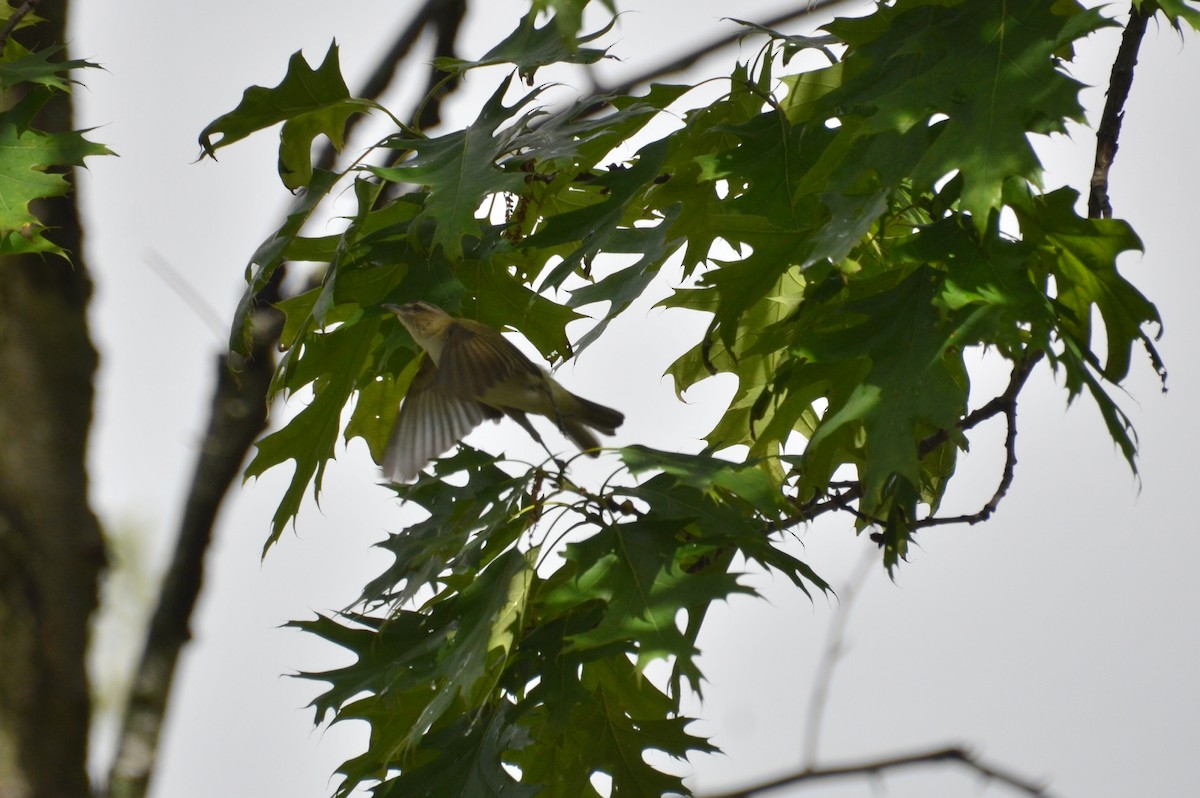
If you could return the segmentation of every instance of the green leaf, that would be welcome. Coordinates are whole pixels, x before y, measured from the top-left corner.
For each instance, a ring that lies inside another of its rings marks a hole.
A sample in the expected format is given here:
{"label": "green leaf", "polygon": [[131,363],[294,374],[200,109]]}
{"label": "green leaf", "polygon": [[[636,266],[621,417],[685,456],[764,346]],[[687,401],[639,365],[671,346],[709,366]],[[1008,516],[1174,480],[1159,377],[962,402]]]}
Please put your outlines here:
{"label": "green leaf", "polygon": [[843,61],[857,68],[841,72],[842,84],[821,97],[822,117],[858,116],[866,123],[860,134],[902,133],[926,125],[936,135],[911,175],[920,190],[929,190],[943,178],[958,171],[963,177],[961,203],[980,230],[986,227],[991,210],[1000,208],[1002,184],[1013,175],[1037,184],[1042,171],[1027,134],[1065,132],[1065,120],[1084,121],[1078,94],[1083,85],[1063,72],[1060,59],[1073,40],[1110,24],[1097,9],[1084,10],[1074,3],[1049,3],[1042,0],[1011,0],[998,7],[990,3],[956,2],[932,3],[914,0],[882,8],[868,17],[837,20],[826,28],[851,46]]}
{"label": "green leaf", "polygon": [[639,151],[632,165],[627,168],[611,169],[597,176],[593,184],[603,193],[604,199],[595,204],[551,217],[543,228],[524,242],[526,246],[533,248],[552,247],[571,242],[579,242],[579,247],[552,269],[540,282],[539,291],[560,287],[569,275],[580,268],[581,264],[605,249],[609,241],[623,226],[630,206],[661,171],[666,155],[666,148],[662,142],[654,142]]}
{"label": "green leaf", "polygon": [[313,178],[311,147],[316,135],[325,135],[337,150],[342,149],[346,122],[352,114],[365,112],[377,106],[369,101],[352,98],[341,74],[337,44],[332,42],[323,62],[315,71],[310,67],[299,50],[290,58],[285,78],[274,88],[252,86],[245,91],[242,100],[234,110],[219,117],[204,128],[198,138],[204,154],[215,159],[215,152],[255,132],[282,122],[279,161],[280,177],[287,188],[293,190],[309,185]]}
{"label": "green leaf", "polygon": [[231,350],[244,355],[248,353],[251,341],[252,312],[256,306],[260,292],[271,282],[290,249],[303,240],[299,234],[336,182],[338,176],[331,172],[319,171],[306,189],[299,193],[283,225],[260,244],[251,257],[247,269],[247,286],[235,310],[229,345]]}
{"label": "green leaf", "polygon": [[1155,361],[1160,360],[1142,327],[1151,323],[1161,328],[1162,322],[1155,306],[1117,272],[1117,257],[1124,251],[1142,251],[1141,241],[1126,222],[1119,220],[1082,218],[1074,210],[1080,195],[1067,187],[1040,197],[1014,186],[1005,196],[1017,214],[1025,240],[1048,250],[1047,262],[1055,279],[1058,303],[1065,312],[1060,314],[1060,324],[1065,331],[1077,339],[1083,350],[1090,348],[1092,310],[1098,311],[1103,321],[1106,337],[1104,378],[1116,384],[1128,375],[1133,345],[1140,343],[1150,351]]}
{"label": "green leaf", "polygon": [[673,520],[643,520],[606,526],[584,541],[568,544],[564,557],[576,567],[574,575],[562,581],[552,580],[554,587],[539,598],[543,613],[560,614],[589,601],[601,600],[606,608],[598,625],[569,636],[567,651],[602,649],[616,643],[637,641],[636,649],[640,663],[673,655],[691,659],[695,653],[693,644],[676,625],[676,616],[681,609],[698,609],[734,593],[752,592],[737,583],[736,576],[728,573],[692,574],[683,569],[683,524]]}
{"label": "green leaf", "polygon": [[674,702],[655,687],[637,668],[621,655],[582,664],[565,666],[536,686],[527,703],[534,704],[521,721],[532,741],[512,755],[514,764],[520,767],[524,778],[544,789],[537,795],[555,798],[599,795],[589,781],[593,773],[611,776],[613,798],[631,798],[687,794],[680,777],[658,771],[645,761],[645,751],[652,749],[682,760],[690,751],[711,752],[716,750],[705,740],[687,733],[688,718],[674,716]]}
{"label": "green leaf", "polygon": [[[577,39],[582,25],[582,19],[585,8],[594,0],[532,0],[530,6],[532,14],[551,12],[560,37],[570,48]],[[617,14],[615,0],[599,0],[599,4],[610,14]]]}
{"label": "green leaf", "polygon": [[463,239],[469,236],[479,239],[481,225],[477,215],[480,204],[488,195],[519,190],[526,182],[522,173],[502,171],[498,162],[514,152],[514,138],[522,123],[518,121],[514,128],[498,132],[500,126],[540,94],[540,89],[527,94],[512,106],[504,106],[503,98],[511,82],[510,75],[484,105],[478,118],[463,130],[432,138],[415,135],[400,135],[389,140],[388,146],[400,150],[412,151],[414,156],[395,167],[368,167],[370,172],[388,181],[421,185],[429,189],[424,206],[414,223],[433,223],[432,248],[444,248],[448,260],[455,261],[463,255]]}
{"label": "green leaf", "polygon": [[1195,0],[1134,0],[1134,4],[1145,11],[1148,6],[1151,13],[1156,8],[1165,15],[1175,29],[1181,31],[1183,23],[1188,23],[1195,31],[1200,31],[1200,10],[1194,7]]}
{"label": "green leaf", "polygon": [[606,57],[607,51],[583,46],[607,34],[616,22],[615,16],[602,29],[577,39],[572,35],[564,38],[557,15],[540,28],[535,24],[538,15],[536,9],[523,18],[518,28],[479,59],[475,61],[444,57],[435,58],[434,63],[435,68],[458,74],[474,68],[502,64],[514,64],[522,79],[531,85],[538,68],[558,63],[593,64]]}
{"label": "green leaf", "polygon": [[[648,518],[681,522],[686,526],[685,547],[681,556],[689,572],[708,571],[707,564],[721,562],[728,568],[729,558],[723,553],[735,548],[749,559],[779,571],[808,595],[810,585],[827,592],[829,585],[806,564],[790,556],[770,542],[772,530],[788,526],[784,521],[794,512],[793,504],[783,496],[769,473],[756,461],[734,463],[708,455],[685,455],[658,451],[637,446],[622,449],[621,454],[632,473],[644,475],[649,470],[659,471],[659,475],[648,479],[643,476],[637,487],[620,489],[622,494],[645,502],[649,507]],[[692,686],[698,690],[698,680]]]}
{"label": "green leaf", "polygon": [[[820,362],[865,358],[869,364],[860,384],[843,400],[831,405],[810,440],[804,457],[830,462],[837,455],[824,449],[838,445],[836,433],[847,424],[861,425],[865,436],[864,459],[859,473],[863,484],[862,511],[874,517],[885,513],[887,488],[897,476],[915,488],[921,483],[918,451],[920,440],[936,430],[950,430],[965,411],[967,394],[959,354],[948,351],[956,326],[940,314],[933,302],[939,287],[939,277],[927,269],[919,269],[892,290],[849,300],[839,312],[845,316],[845,328],[827,331],[814,330],[799,334],[794,343],[796,354]],[[915,505],[902,508],[908,519],[915,520]]]}
{"label": "green leaf", "polygon": [[[424,508],[429,514],[429,518],[408,527],[377,545],[394,556],[394,563],[367,585],[360,600],[369,605],[398,605],[407,602],[426,589],[448,580],[456,581],[473,574],[512,545],[527,528],[523,516],[532,507],[528,484],[534,475],[511,476],[498,467],[490,455],[463,445],[458,451],[436,462],[433,476],[422,473],[414,484],[393,486],[402,501]],[[450,474],[466,481],[461,487],[445,480]]]}
{"label": "green leaf", "polygon": [[575,353],[581,352],[603,334],[609,323],[642,295],[656,276],[664,262],[677,248],[678,240],[669,240],[668,235],[673,232],[672,224],[680,210],[677,206],[668,211],[661,222],[651,227],[626,228],[614,231],[605,248],[607,254],[631,253],[643,255],[635,264],[619,270],[597,282],[572,291],[570,304],[574,307],[581,307],[597,301],[609,301],[609,307],[604,316],[576,344]]}
{"label": "green leaf", "polygon": [[622,459],[633,474],[642,474],[651,470],[670,475],[675,480],[700,492],[723,491],[744,500],[749,507],[769,517],[786,505],[765,474],[750,464],[735,463],[708,455],[688,455],[651,449],[643,446],[631,446],[621,450]]}
{"label": "green leaf", "polygon": [[[461,736],[472,715],[492,703],[493,692],[514,646],[533,578],[531,563],[521,552],[509,551],[491,563],[458,591],[423,612],[395,612],[386,622],[352,614],[347,618],[362,630],[325,620],[295,624],[352,651],[358,662],[328,672],[303,674],[304,678],[327,682],[331,687],[314,702],[319,717],[332,710],[338,720],[359,719],[370,723],[372,731],[369,751],[342,766],[347,780],[339,787],[339,795],[348,795],[361,780],[379,778],[398,768],[405,773],[400,784],[447,778],[445,765],[425,770],[420,767],[450,748],[480,751],[478,738],[461,749],[450,738]],[[504,784],[497,749],[477,760],[479,771],[469,778]],[[515,740],[514,734],[497,725],[493,730],[496,739]]]}
{"label": "green leaf", "polygon": [[0,255],[27,252],[51,252],[66,256],[63,250],[43,236],[45,226],[29,206],[32,201],[66,195],[71,187],[66,174],[57,170],[65,167],[82,166],[86,157],[112,154],[108,147],[84,139],[85,130],[60,133],[45,133],[30,127],[30,121],[51,94],[46,87],[32,87],[16,105],[0,114]]}
{"label": "green leaf", "polygon": [[527,730],[512,723],[507,705],[497,710],[486,709],[475,715],[461,715],[445,726],[431,730],[421,753],[397,776],[387,780],[371,791],[374,798],[408,798],[412,796],[471,796],[513,798],[528,798],[547,795],[534,784],[529,784],[523,773],[521,783],[505,768],[510,750],[529,745]]}
{"label": "green leaf", "polygon": [[345,430],[345,439],[348,444],[354,437],[360,437],[367,443],[375,463],[382,463],[387,441],[401,401],[420,360],[414,357],[405,373],[396,378],[389,374],[378,376],[362,385],[358,391],[353,412]]}
{"label": "green leaf", "polygon": [[283,427],[256,443],[257,453],[245,470],[246,478],[259,476],[269,468],[293,459],[296,464],[291,481],[272,520],[272,531],[264,546],[264,554],[276,541],[289,520],[294,519],[307,486],[314,478],[314,494],[318,496],[325,467],[334,454],[334,448],[341,426],[341,413],[356,385],[359,371],[365,362],[378,330],[379,317],[364,319],[356,324],[346,324],[328,333],[307,338],[288,381],[292,391],[311,383],[314,391],[314,399]]}
{"label": "green leaf", "polygon": [[562,361],[572,355],[572,349],[565,332],[566,325],[582,316],[570,308],[562,306],[531,290],[503,264],[503,258],[498,258],[501,262],[482,263],[472,259],[465,259],[458,264],[457,274],[471,299],[464,303],[461,313],[498,329],[510,328],[518,330],[550,361]]}
{"label": "green leaf", "polygon": [[0,64],[0,88],[10,89],[22,83],[36,84],[59,91],[68,91],[72,84],[79,82],[67,76],[71,70],[87,68],[100,68],[99,64],[79,59],[70,59],[63,61],[50,61],[52,57],[66,50],[66,45],[51,46],[38,51],[29,51],[17,40],[10,38],[6,39]]}

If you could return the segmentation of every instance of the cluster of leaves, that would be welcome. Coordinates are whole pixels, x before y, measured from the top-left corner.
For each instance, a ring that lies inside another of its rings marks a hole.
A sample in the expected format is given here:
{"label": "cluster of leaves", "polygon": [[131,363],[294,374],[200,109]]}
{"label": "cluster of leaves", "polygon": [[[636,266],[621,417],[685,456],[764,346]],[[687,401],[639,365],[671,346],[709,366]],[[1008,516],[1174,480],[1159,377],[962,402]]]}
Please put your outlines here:
{"label": "cluster of leaves", "polygon": [[[428,510],[429,516],[380,544],[395,557],[395,565],[366,587],[363,606],[391,608],[385,613],[352,614],[294,624],[350,650],[357,658],[352,666],[307,676],[331,684],[315,703],[318,718],[365,719],[373,728],[368,752],[342,765],[342,794],[363,780],[381,780],[375,795],[598,795],[591,779],[605,773],[617,795],[657,795],[682,791],[679,777],[661,771],[643,757],[651,749],[682,759],[689,751],[714,750],[703,740],[688,733],[677,700],[682,682],[699,691],[695,639],[707,607],[715,600],[746,591],[729,568],[737,552],[785,575],[803,590],[828,588],[808,567],[771,544],[767,533],[788,511],[762,470],[713,458],[692,458],[636,447],[621,452],[631,472],[654,474],[638,484],[593,493],[536,469],[514,477],[498,467],[492,456],[464,447],[411,485],[395,486],[400,499]],[[643,675],[644,665],[657,657],[673,661],[672,691],[666,693]],[[552,541],[564,524],[587,527],[589,535],[558,550]],[[455,474],[461,486],[444,481]],[[419,598],[419,609],[404,609]]]}
{"label": "cluster of leaves", "polygon": [[63,250],[44,236],[45,226],[31,206],[35,201],[67,194],[71,188],[66,173],[71,167],[82,166],[87,156],[111,154],[105,146],[85,140],[84,131],[46,132],[37,127],[38,114],[55,94],[67,92],[74,81],[70,76],[73,71],[98,65],[82,60],[54,60],[65,48],[61,44],[31,51],[10,34],[44,21],[24,8],[14,9],[6,2],[0,12],[0,91],[7,97],[0,118],[0,255],[39,252],[67,256]]}
{"label": "cluster of leaves", "polygon": [[[1082,217],[1074,190],[1043,192],[1030,134],[1052,134],[1083,118],[1078,83],[1063,69],[1075,41],[1112,22],[1072,1],[897,0],[866,17],[835,20],[824,37],[769,36],[758,61],[734,68],[724,97],[682,113],[682,123],[614,165],[611,153],[688,96],[688,86],[655,85],[639,97],[584,98],[552,113],[537,107],[545,89],[502,79],[469,126],[433,137],[401,123],[342,173],[313,170],[308,150],[318,134],[340,145],[347,118],[375,107],[349,95],[333,49],[315,71],[296,55],[278,87],[249,89],[240,105],[205,128],[200,141],[209,154],[256,130],[282,122],[280,170],[285,186],[301,190],[286,223],[254,253],[233,346],[243,348],[254,298],[287,260],[326,264],[320,285],[280,304],[286,316],[277,392],[312,391],[313,399],[282,428],[262,440],[247,475],[295,461],[268,545],[294,517],[310,484],[318,488],[339,436],[363,438],[377,460],[417,361],[417,348],[379,306],[424,298],[491,325],[519,330],[551,362],[592,343],[677,254],[687,282],[662,304],[710,313],[709,331],[669,370],[681,391],[715,373],[736,375],[738,392],[709,436],[707,453],[689,457],[629,447],[620,453],[630,477],[590,491],[537,469],[515,477],[466,447],[396,494],[431,515],[384,542],[396,564],[363,591],[364,612],[297,624],[355,653],[349,668],[313,675],[332,686],[316,703],[319,717],[366,719],[373,729],[368,752],[344,765],[341,792],[377,779],[376,793],[590,795],[596,774],[611,776],[614,794],[659,795],[683,788],[642,756],[651,749],[676,757],[707,748],[678,715],[681,685],[699,686],[695,644],[706,606],[741,590],[735,569],[750,561],[781,572],[802,588],[827,589],[816,573],[778,548],[777,533],[824,510],[849,510],[859,529],[875,525],[888,568],[903,558],[915,527],[936,513],[967,441],[970,383],[963,353],[986,347],[1023,369],[1043,358],[1063,375],[1069,400],[1087,391],[1132,468],[1136,449],[1132,429],[1108,391],[1128,375],[1134,347],[1144,346],[1162,370],[1144,328],[1160,321],[1154,306],[1117,271],[1117,256],[1141,246],[1128,224]],[[605,55],[575,37],[579,18],[537,26],[535,13],[479,62],[445,62],[456,75],[503,61],[529,82],[547,63],[590,63]],[[353,180],[355,207],[340,233],[311,238],[302,231],[341,180]],[[608,310],[572,349],[563,330],[582,307],[604,302]],[[645,664],[658,657],[672,663],[671,688],[661,691],[643,677]],[[573,523],[573,541],[562,549],[548,542],[555,523]],[[715,459],[711,453],[736,445],[749,447],[741,465]],[[598,279],[607,252],[637,257]],[[804,50],[823,54],[824,66],[792,69]],[[1194,11],[1179,3],[1171,22],[1193,21]],[[799,455],[785,448],[794,433],[807,440]],[[1092,340],[1097,319],[1105,330],[1101,356]],[[546,297],[553,288],[569,297],[563,305]],[[507,201],[503,221],[488,210]]]}

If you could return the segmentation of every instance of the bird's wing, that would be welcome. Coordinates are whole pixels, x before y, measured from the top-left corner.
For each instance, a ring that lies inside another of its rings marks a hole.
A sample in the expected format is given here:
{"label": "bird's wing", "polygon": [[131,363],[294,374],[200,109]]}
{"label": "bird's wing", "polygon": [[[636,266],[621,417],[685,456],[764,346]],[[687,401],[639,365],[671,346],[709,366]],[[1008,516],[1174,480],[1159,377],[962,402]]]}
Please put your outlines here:
{"label": "bird's wing", "polygon": [[438,371],[427,354],[424,359],[403,401],[389,439],[382,466],[385,478],[393,482],[407,482],[416,476],[432,459],[445,452],[486,418],[492,418],[498,415],[495,411],[469,399],[447,393],[439,388]]}
{"label": "bird's wing", "polygon": [[493,331],[477,332],[470,321],[461,320],[447,329],[445,342],[438,365],[435,382],[445,393],[472,398],[483,396],[492,388],[525,373],[540,375],[542,371],[513,344]]}

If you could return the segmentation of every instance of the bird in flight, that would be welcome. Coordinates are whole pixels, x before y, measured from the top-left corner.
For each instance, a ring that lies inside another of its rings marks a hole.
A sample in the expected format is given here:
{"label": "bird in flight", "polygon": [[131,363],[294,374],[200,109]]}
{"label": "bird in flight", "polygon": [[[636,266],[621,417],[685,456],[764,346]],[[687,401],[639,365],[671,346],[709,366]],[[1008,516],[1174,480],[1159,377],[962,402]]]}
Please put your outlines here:
{"label": "bird in flight", "polygon": [[436,305],[418,300],[402,305],[386,304],[382,306],[396,316],[426,354],[401,406],[383,458],[383,475],[393,482],[409,482],[435,457],[442,454],[485,419],[498,420],[505,415],[516,421],[539,443],[543,441],[528,419],[528,413],[547,417],[584,453],[595,457],[599,443],[594,432],[612,436],[625,419],[622,413],[569,392],[496,330],[477,321],[453,317]]}

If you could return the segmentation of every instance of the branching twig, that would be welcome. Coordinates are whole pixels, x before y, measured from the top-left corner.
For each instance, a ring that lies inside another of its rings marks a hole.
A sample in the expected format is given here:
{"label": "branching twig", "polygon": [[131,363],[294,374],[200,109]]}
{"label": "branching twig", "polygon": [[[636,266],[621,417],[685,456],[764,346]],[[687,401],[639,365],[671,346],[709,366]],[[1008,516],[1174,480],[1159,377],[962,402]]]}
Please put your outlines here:
{"label": "branching twig", "polygon": [[[995,416],[1005,412],[1007,408],[1014,406],[1018,395],[1036,365],[1044,356],[1043,351],[1034,351],[1027,354],[1015,364],[1011,373],[1009,383],[1002,393],[964,417],[956,426],[960,431],[966,431]],[[923,458],[948,439],[949,433],[945,430],[940,430],[922,441],[918,448],[919,457]]]}
{"label": "branching twig", "polygon": [[[955,426],[959,431],[966,431],[995,416],[1004,414],[1009,422],[1006,444],[1006,464],[999,487],[989,502],[978,513],[950,518],[928,518],[917,521],[913,528],[953,523],[977,523],[991,516],[1011,485],[1016,461],[1014,448],[1016,432],[1015,415],[1017,398],[1036,364],[1045,356],[1042,351],[1029,353],[1015,364],[1005,391],[962,418]],[[850,503],[861,497],[861,484],[855,480],[830,486],[830,492],[809,500],[794,515],[767,525],[765,530],[770,534],[811,520],[827,512],[840,511],[848,512],[864,522],[882,525],[883,521],[863,513]],[[918,447],[919,458],[925,457],[949,439],[949,430],[939,430],[921,441]]]}
{"label": "branching twig", "polygon": [[1089,194],[1088,211],[1089,218],[1111,218],[1112,210],[1108,193],[1108,183],[1109,173],[1118,148],[1118,139],[1123,118],[1123,109],[1131,88],[1139,47],[1144,35],[1149,14],[1134,4],[1112,69],[1106,102],[1097,131],[1097,147]]}
{"label": "branching twig", "polygon": [[1033,368],[1044,356],[1043,351],[1036,351],[1028,354],[1014,366],[1008,387],[1003,393],[966,417],[959,429],[969,429],[983,420],[999,413],[1005,415],[1007,426],[1005,445],[1006,459],[999,485],[990,500],[977,513],[948,517],[928,517],[915,522],[914,528],[963,523],[971,525],[985,521],[995,512],[1013,482],[1016,464],[1015,443],[1017,431],[1016,420],[1017,398]]}
{"label": "branching twig", "polygon": [[783,787],[839,778],[856,777],[881,774],[887,771],[915,766],[946,763],[959,763],[974,771],[984,778],[1002,783],[1038,798],[1052,798],[1044,786],[1027,778],[983,761],[961,745],[947,748],[855,763],[834,767],[806,769],[794,774],[731,792],[708,796],[705,798],[748,798]]}
{"label": "branching twig", "polygon": [[[1149,14],[1134,6],[1112,69],[1107,99],[1097,134],[1097,148],[1089,198],[1089,218],[1110,218],[1112,211],[1108,194],[1108,176],[1117,150],[1124,106],[1130,91],[1139,48],[1144,35]],[[1016,363],[1006,391],[963,418],[955,427],[963,432],[997,415],[1004,414],[1007,420],[1006,461],[1000,482],[992,498],[976,513],[951,517],[929,517],[915,522],[914,528],[960,523],[974,524],[988,519],[994,512],[1012,484],[1015,469],[1016,399],[1034,366],[1042,359],[1044,352],[1035,352]],[[772,525],[771,531],[807,521],[823,513],[835,510],[845,510],[868,522],[875,522],[847,504],[860,496],[860,489],[853,487],[833,493],[820,500],[811,500],[794,516]],[[950,430],[940,430],[921,441],[918,452],[921,459],[949,440]]]}

